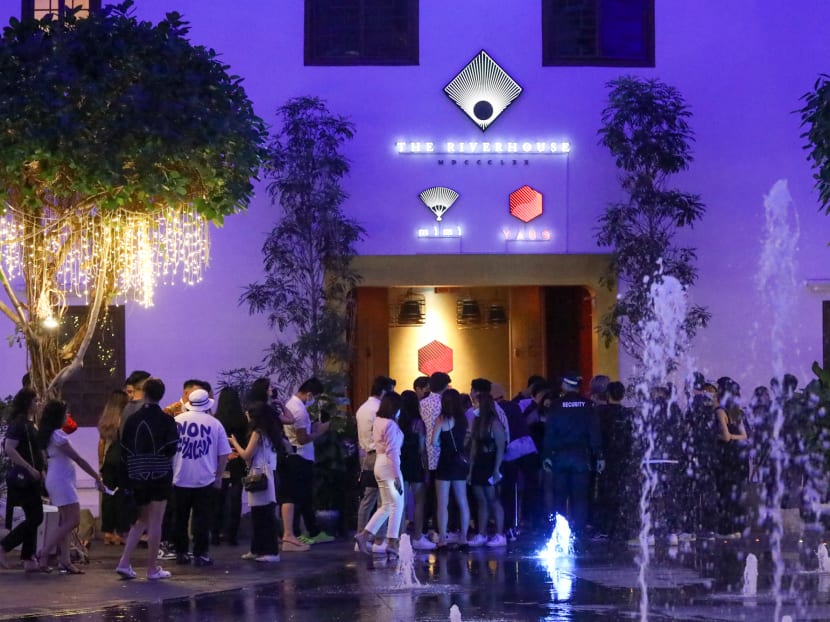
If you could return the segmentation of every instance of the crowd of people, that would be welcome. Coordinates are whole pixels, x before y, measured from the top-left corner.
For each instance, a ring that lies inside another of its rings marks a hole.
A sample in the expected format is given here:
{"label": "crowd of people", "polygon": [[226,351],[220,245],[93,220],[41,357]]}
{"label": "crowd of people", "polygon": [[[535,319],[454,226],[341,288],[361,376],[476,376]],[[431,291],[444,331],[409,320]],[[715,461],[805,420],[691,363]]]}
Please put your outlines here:
{"label": "crowd of people", "polygon": [[[674,387],[651,387],[635,411],[622,404],[630,395],[623,384],[598,375],[583,387],[581,377],[569,373],[551,382],[533,375],[523,390],[510,399],[502,386],[482,377],[474,379],[467,394],[452,387],[449,374],[438,372],[414,379],[412,389],[396,393],[396,381],[383,375],[373,379],[369,398],[355,411],[360,461],[360,488],[355,551],[397,558],[401,534],[409,533],[415,550],[505,546],[523,531],[547,531],[555,514],[566,516],[578,541],[590,538],[632,539],[639,528],[639,505],[645,475],[658,483],[648,489],[657,533],[674,543],[716,533],[737,538],[747,526],[745,491],[748,481],[764,481],[770,438],[748,440],[767,425],[776,398],[785,411],[782,439],[798,442],[797,380],[788,375],[782,384],[757,388],[746,410],[740,403],[740,386],[726,376],[711,384],[698,374],[681,409]],[[284,405],[278,405],[268,378],[261,378],[242,396],[232,387],[223,388],[215,402],[210,384],[196,379],[185,381],[179,400],[162,408],[165,384],[145,371],[135,371],[109,399],[99,421],[98,469],[87,463],[71,445],[65,403],[54,400],[41,404],[36,393],[25,385],[10,402],[4,448],[9,464],[6,526],[11,527],[11,507],[21,507],[24,517],[0,542],[0,567],[12,567],[7,554],[18,546],[25,571],[51,572],[50,552],[55,549],[57,565],[70,574],[84,573],[71,559],[69,536],[81,521],[74,465],[91,475],[102,494],[101,525],[105,544],[124,546],[115,572],[124,579],[137,578],[131,559],[142,541],[146,547],[146,577],[152,581],[172,576],[160,562],[211,566],[210,545],[238,544],[243,492],[251,513],[251,548],[241,557],[264,563],[279,562],[281,552],[302,552],[334,538],[317,527],[312,497],[316,440],[328,433],[329,422],[313,421],[308,409],[323,392],[323,384],[314,377],[303,383]],[[49,532],[41,550],[36,550],[44,490],[59,513],[58,529]],[[807,476],[803,463],[778,461],[782,479],[801,485]]]}

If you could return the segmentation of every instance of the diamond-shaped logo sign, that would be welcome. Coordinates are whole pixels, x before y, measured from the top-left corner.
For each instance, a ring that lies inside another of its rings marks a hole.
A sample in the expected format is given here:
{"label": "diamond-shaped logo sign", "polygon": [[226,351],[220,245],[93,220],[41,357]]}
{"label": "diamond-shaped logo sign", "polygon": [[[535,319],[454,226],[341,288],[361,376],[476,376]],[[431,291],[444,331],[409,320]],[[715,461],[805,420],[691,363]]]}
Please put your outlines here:
{"label": "diamond-shaped logo sign", "polygon": [[483,49],[444,89],[445,93],[473,120],[484,132],[521,93],[522,89]]}
{"label": "diamond-shaped logo sign", "polygon": [[441,342],[435,340],[418,349],[418,370],[422,373],[428,375],[438,371],[447,373],[453,370],[453,350]]}
{"label": "diamond-shaped logo sign", "polygon": [[543,195],[529,186],[525,185],[511,193],[509,198],[510,210],[510,214],[523,222],[527,223],[539,216],[543,213]]}

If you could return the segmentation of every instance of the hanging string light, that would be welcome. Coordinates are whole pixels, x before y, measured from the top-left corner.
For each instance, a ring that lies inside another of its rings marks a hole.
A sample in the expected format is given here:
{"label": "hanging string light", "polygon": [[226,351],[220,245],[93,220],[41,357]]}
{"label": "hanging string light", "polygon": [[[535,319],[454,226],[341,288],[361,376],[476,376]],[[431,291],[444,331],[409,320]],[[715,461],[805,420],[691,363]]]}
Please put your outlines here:
{"label": "hanging string light", "polygon": [[88,303],[98,279],[113,279],[112,288],[118,302],[133,300],[146,307],[152,306],[155,288],[159,284],[170,284],[178,278],[188,285],[200,282],[209,259],[209,224],[194,209],[165,207],[143,212],[124,210],[101,213],[95,208],[61,212],[47,208],[36,214],[20,213],[7,204],[5,214],[0,216],[0,263],[9,279],[41,271],[54,270],[54,287],[66,294],[74,294]]}

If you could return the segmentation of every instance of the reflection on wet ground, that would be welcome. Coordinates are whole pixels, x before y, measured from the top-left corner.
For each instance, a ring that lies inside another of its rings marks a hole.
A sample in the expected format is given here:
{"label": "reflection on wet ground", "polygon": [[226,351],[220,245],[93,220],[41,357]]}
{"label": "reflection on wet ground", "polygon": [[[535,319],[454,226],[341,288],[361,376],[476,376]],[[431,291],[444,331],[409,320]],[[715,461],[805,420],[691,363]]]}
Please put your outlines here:
{"label": "reflection on wet ground", "polygon": [[[132,622],[256,620],[379,622],[449,620],[450,606],[458,604],[464,621],[510,621],[514,620],[581,621],[639,619],[639,597],[634,549],[593,542],[582,555],[559,559],[548,567],[534,555],[541,542],[524,540],[507,552],[484,549],[417,556],[416,572],[423,585],[410,590],[396,589],[395,563],[354,554],[346,543],[331,545],[329,558],[324,562],[325,572],[184,599],[49,617],[50,620]],[[649,620],[773,620],[773,600],[769,592],[772,568],[763,540],[747,539],[729,542],[704,540],[669,548],[658,547],[648,575],[650,603]],[[816,552],[822,538],[817,535],[810,541],[791,542],[788,548],[784,613],[794,620],[830,620],[830,575],[818,574]],[[759,559],[758,597],[748,599],[740,596],[745,556],[752,551]]]}

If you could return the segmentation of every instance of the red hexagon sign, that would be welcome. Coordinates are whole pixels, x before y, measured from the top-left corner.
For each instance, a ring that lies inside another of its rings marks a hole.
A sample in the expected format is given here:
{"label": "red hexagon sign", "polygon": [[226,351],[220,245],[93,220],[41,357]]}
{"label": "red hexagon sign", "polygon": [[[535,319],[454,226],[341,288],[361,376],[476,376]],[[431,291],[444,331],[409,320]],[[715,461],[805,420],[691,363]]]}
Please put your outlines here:
{"label": "red hexagon sign", "polygon": [[442,372],[449,373],[453,368],[453,350],[435,339],[418,350],[418,368],[420,372],[426,375],[430,375],[435,372]]}
{"label": "red hexagon sign", "polygon": [[510,214],[523,222],[527,223],[541,215],[543,212],[543,197],[541,193],[527,185],[525,185],[511,193],[509,197],[510,209]]}

